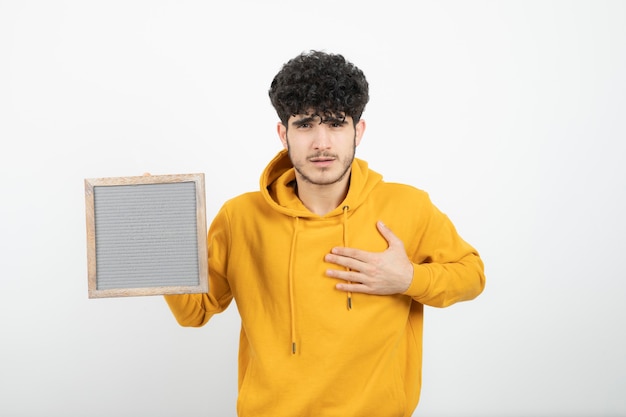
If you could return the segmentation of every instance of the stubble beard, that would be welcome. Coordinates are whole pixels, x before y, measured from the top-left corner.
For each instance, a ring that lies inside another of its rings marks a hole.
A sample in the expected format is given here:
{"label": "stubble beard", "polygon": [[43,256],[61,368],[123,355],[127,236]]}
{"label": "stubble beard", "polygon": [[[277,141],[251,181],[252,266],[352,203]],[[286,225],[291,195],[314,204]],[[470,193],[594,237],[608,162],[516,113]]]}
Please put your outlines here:
{"label": "stubble beard", "polygon": [[[296,164],[292,156],[290,148],[288,144],[288,152],[293,165],[296,171],[304,181],[313,185],[331,185],[341,181],[350,170],[353,161],[355,157],[356,147],[356,142],[353,142],[352,152],[351,155],[343,160],[343,171],[336,177],[323,180],[316,180],[307,175],[302,168],[302,164]],[[339,160],[338,155],[322,152],[316,154],[307,156],[307,160],[311,158],[324,157],[331,157]],[[322,172],[327,171],[327,169],[322,169]]]}

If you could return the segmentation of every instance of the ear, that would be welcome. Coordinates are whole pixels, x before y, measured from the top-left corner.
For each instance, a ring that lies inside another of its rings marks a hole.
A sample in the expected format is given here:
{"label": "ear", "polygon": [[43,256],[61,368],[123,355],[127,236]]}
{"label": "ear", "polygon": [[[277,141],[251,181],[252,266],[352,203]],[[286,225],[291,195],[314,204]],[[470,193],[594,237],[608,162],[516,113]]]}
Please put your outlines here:
{"label": "ear", "polygon": [[279,138],[283,145],[284,149],[288,149],[287,138],[287,129],[285,125],[281,122],[277,122],[277,131]]}
{"label": "ear", "polygon": [[355,128],[355,146],[359,145],[365,131],[366,125],[365,120],[361,119],[356,123]]}

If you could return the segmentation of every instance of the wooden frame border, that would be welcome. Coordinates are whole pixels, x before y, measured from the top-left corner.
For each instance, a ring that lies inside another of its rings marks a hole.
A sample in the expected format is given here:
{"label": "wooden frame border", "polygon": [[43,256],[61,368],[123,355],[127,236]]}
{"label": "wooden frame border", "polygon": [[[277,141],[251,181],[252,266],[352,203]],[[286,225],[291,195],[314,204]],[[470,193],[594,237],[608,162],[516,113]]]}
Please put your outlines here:
{"label": "wooden frame border", "polygon": [[[153,175],[126,177],[93,178],[84,180],[85,188],[87,240],[88,276],[88,298],[139,296],[194,293],[208,293],[208,261],[206,208],[204,174],[177,174],[175,175]],[[198,259],[198,286],[169,285],[135,288],[97,289],[96,229],[94,189],[96,187],[155,184],[186,183],[194,181],[196,194],[196,214]]]}

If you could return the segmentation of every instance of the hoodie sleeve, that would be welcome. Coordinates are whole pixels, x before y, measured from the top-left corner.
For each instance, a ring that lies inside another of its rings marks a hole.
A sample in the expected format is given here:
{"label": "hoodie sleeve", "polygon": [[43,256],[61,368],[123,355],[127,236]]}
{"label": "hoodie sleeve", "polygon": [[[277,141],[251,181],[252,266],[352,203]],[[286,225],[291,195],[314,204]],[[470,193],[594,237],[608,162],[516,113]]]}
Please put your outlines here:
{"label": "hoodie sleeve", "polygon": [[232,300],[233,296],[226,276],[227,262],[230,245],[229,221],[226,211],[223,207],[210,225],[208,236],[209,292],[204,294],[165,295],[164,298],[177,321],[181,326],[190,327],[200,327],[207,323],[212,316],[225,310]]}
{"label": "hoodie sleeve", "polygon": [[405,293],[423,304],[435,307],[445,307],[460,301],[470,300],[476,297],[484,290],[485,282],[484,265],[477,251],[460,237],[451,221],[429,201],[424,214],[425,225],[424,232],[416,251],[412,258],[414,269],[412,283]]}

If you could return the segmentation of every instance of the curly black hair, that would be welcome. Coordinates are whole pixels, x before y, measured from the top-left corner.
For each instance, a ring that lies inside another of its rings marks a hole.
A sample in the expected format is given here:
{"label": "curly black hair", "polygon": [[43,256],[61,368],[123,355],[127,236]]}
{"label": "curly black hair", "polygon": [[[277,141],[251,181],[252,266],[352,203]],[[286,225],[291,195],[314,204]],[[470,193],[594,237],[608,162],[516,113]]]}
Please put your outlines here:
{"label": "curly black hair", "polygon": [[369,99],[368,83],[363,72],[339,54],[332,54],[313,50],[301,54],[287,62],[273,79],[269,92],[270,99],[282,123],[286,126],[290,116],[300,114],[314,114],[320,117],[322,121],[328,117],[347,116],[352,117],[354,123],[359,121]]}

